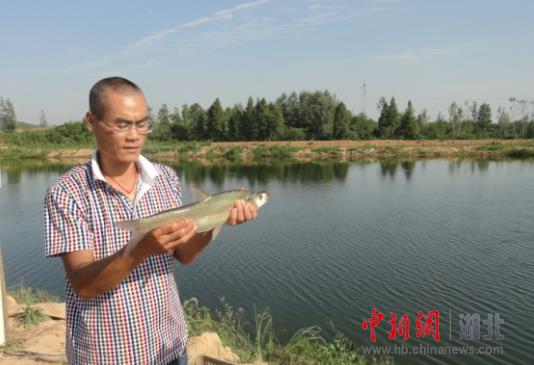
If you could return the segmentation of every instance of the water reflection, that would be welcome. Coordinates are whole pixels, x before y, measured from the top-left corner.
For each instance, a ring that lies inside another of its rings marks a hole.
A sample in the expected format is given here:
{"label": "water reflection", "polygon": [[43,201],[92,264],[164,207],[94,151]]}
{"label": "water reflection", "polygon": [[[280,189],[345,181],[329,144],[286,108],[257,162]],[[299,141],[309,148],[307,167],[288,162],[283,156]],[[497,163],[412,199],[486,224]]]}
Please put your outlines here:
{"label": "water reflection", "polygon": [[[264,184],[271,180],[294,183],[317,182],[326,183],[334,180],[342,182],[347,178],[349,164],[345,162],[333,161],[301,162],[292,160],[267,163],[244,164],[240,163],[224,162],[207,164],[194,160],[192,161],[165,161],[164,163],[175,169],[179,176],[183,176],[187,184],[203,185],[208,180],[217,186],[221,187],[226,179],[232,177],[239,179],[246,179],[251,186],[258,184]],[[39,175],[59,175],[77,164],[76,163],[43,161],[30,161],[2,161],[0,165],[7,179],[7,183],[13,185],[19,184],[23,173],[28,176]]]}
{"label": "water reflection", "polygon": [[[356,166],[360,168],[378,163],[381,178],[395,180],[397,174],[400,170],[408,183],[412,178],[415,168],[418,164],[421,170],[425,171],[426,161],[406,160],[382,160],[377,162],[361,161],[343,162],[332,160],[310,161],[283,160],[248,164],[237,162],[226,161],[209,163],[194,160],[190,161],[163,161],[174,169],[189,184],[202,185],[208,181],[221,188],[227,178],[246,179],[251,186],[258,184],[264,184],[272,180],[288,183],[327,183],[332,181],[345,182],[350,166]],[[20,161],[0,161],[0,169],[0,183],[15,185],[21,182],[22,172],[28,176],[40,175],[52,176],[63,173],[80,162],[63,162],[22,160]],[[506,163],[490,160],[449,160],[448,165],[449,176],[460,172],[481,173],[486,173],[492,163]],[[5,181],[1,180],[2,173]]]}
{"label": "water reflection", "polygon": [[334,180],[342,182],[346,179],[348,172],[349,164],[345,162],[331,161],[309,162],[285,161],[279,161],[269,164],[239,164],[225,163],[209,165],[203,164],[197,161],[182,162],[169,164],[185,179],[186,184],[194,184],[201,185],[208,180],[221,188],[226,178],[246,179],[251,186],[258,184],[264,184],[272,180],[294,183],[319,182],[325,183]]}
{"label": "water reflection", "polygon": [[4,174],[6,176],[7,184],[13,185],[21,183],[22,172],[23,173],[29,176],[54,176],[64,172],[77,164],[73,162],[71,163],[46,161],[26,160],[19,160],[15,161],[0,161],[0,169]]}
{"label": "water reflection", "polygon": [[396,160],[384,160],[379,162],[380,166],[381,177],[384,179],[387,178],[394,180],[399,165],[404,173],[404,174],[407,181],[410,181],[416,164],[416,160],[406,160],[402,161]]}
{"label": "water reflection", "polygon": [[456,173],[460,173],[463,169],[467,168],[471,174],[478,173],[486,173],[491,164],[495,164],[499,165],[507,162],[505,161],[495,161],[484,159],[486,160],[473,160],[469,161],[461,160],[450,160],[448,164],[448,169],[451,176]]}
{"label": "water reflection", "polygon": [[405,174],[406,179],[409,181],[411,178],[416,163],[415,160],[408,160],[406,161],[402,161],[400,164]]}

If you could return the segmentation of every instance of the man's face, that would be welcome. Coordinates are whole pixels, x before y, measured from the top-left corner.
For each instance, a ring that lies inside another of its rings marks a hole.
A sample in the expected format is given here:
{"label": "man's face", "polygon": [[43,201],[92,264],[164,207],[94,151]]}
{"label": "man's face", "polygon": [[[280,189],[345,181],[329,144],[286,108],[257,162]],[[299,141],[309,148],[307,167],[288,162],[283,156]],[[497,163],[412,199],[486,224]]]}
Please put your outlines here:
{"label": "man's face", "polygon": [[[111,162],[120,163],[129,163],[137,161],[146,138],[146,134],[141,134],[130,124],[146,121],[148,117],[148,110],[145,99],[143,94],[139,92],[125,93],[116,92],[112,90],[106,90],[106,110],[101,119],[96,118],[92,113],[88,113],[87,117],[89,129],[93,131],[96,137],[99,153],[101,157]],[[114,133],[115,125],[124,125],[129,122],[130,128],[126,132]]]}

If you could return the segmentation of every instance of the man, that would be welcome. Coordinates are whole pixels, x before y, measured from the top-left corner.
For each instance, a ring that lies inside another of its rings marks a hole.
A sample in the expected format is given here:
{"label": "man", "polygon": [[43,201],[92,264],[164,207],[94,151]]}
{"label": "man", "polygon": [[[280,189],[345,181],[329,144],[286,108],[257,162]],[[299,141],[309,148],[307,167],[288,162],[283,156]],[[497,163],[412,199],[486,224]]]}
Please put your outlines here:
{"label": "man", "polygon": [[[67,320],[66,351],[69,364],[187,364],[187,326],[173,274],[175,259],[182,264],[190,264],[208,244],[212,233],[197,234],[195,222],[184,220],[168,223],[147,233],[129,254],[124,249],[131,234],[114,226],[115,221],[140,218],[181,206],[181,186],[174,171],[163,165],[153,164],[140,154],[149,131],[148,110],[144,95],[137,85],[123,78],[113,77],[98,81],[90,91],[90,110],[86,115],[87,126],[95,135],[98,148],[89,162],[70,170],[49,187],[45,200],[45,244],[47,256],[61,256],[66,274],[66,314]],[[235,225],[254,219],[257,212],[252,205],[238,201],[231,210],[226,224]]]}

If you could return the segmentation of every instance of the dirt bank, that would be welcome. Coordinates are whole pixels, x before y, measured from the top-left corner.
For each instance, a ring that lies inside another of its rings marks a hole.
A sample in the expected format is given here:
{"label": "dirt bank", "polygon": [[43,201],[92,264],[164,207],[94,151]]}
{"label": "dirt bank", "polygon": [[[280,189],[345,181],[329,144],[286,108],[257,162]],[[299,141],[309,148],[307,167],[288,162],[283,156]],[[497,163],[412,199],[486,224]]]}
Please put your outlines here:
{"label": "dirt bank", "polygon": [[[7,341],[0,352],[0,365],[11,365],[18,364],[23,365],[46,364],[65,364],[65,303],[41,303],[33,304],[31,308],[38,308],[45,314],[46,319],[37,325],[23,326],[19,318],[25,306],[17,303],[13,297],[7,296],[7,302],[8,316]],[[225,347],[216,333],[207,332],[197,336],[190,338],[188,344],[189,363],[193,365],[200,364],[201,357],[205,355],[233,363],[239,363],[239,358],[229,347]]]}
{"label": "dirt bank", "polygon": [[[390,159],[394,158],[407,159],[432,158],[476,158],[534,157],[534,140],[496,140],[485,139],[481,140],[419,140],[413,141],[395,140],[343,141],[283,141],[261,142],[188,142],[164,143],[149,141],[142,152],[152,159],[163,161],[182,160],[194,160],[212,162],[223,160],[248,162],[284,158],[291,158],[303,161],[319,159],[356,160]],[[37,147],[11,146],[0,145],[0,159],[35,159],[59,162],[82,162],[89,158],[94,149],[86,147],[82,148],[52,147],[41,148]]]}

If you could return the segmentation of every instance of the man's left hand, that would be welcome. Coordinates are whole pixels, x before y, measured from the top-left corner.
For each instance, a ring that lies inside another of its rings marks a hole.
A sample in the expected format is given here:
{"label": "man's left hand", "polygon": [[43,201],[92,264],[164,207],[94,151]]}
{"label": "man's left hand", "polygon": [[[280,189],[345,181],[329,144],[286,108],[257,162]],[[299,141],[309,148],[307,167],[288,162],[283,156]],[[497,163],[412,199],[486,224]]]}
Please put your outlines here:
{"label": "man's left hand", "polygon": [[257,210],[255,206],[249,203],[247,203],[243,200],[239,200],[234,203],[234,207],[230,210],[230,214],[228,219],[225,223],[232,226],[244,223],[251,220],[255,219],[257,215]]}

